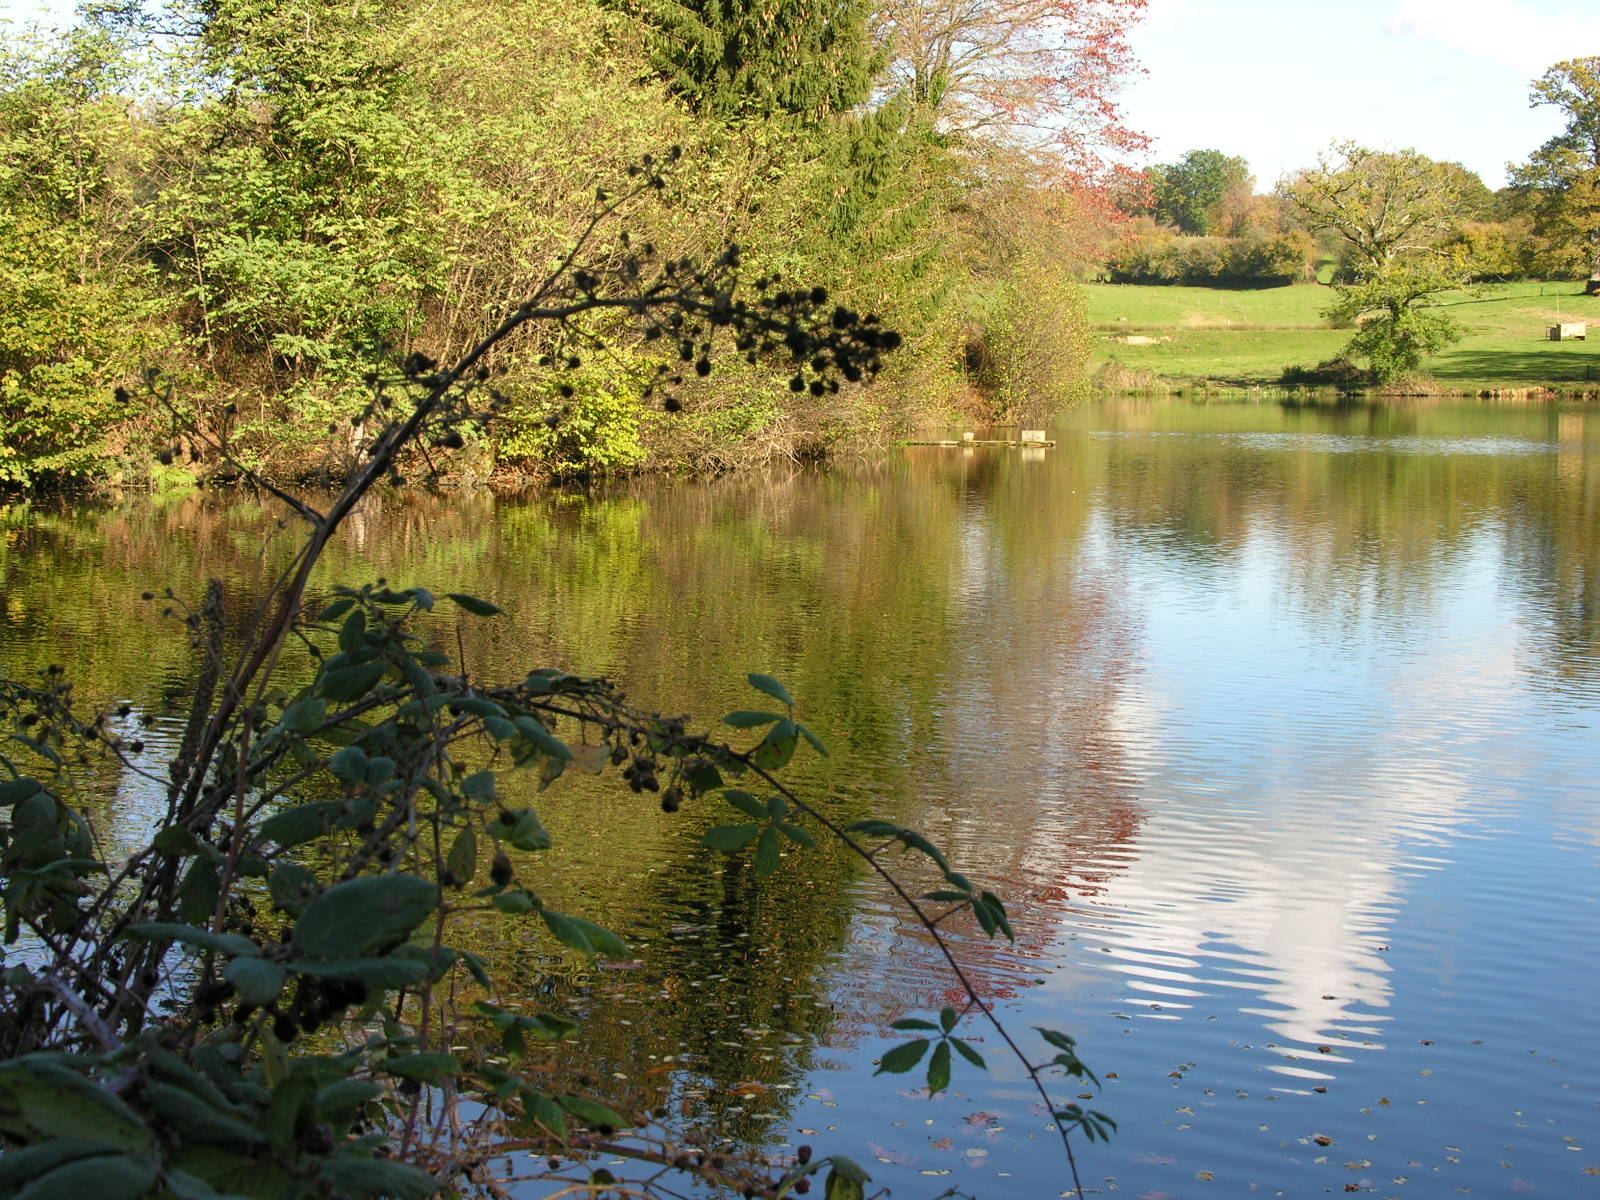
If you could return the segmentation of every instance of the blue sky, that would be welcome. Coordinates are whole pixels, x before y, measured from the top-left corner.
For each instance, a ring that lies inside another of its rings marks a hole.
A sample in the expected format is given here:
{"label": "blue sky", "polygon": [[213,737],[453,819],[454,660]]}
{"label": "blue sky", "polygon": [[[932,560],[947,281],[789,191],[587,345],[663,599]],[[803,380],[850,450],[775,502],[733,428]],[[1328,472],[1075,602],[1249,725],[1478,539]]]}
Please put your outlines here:
{"label": "blue sky", "polygon": [[1563,124],[1556,110],[1528,108],[1529,83],[1555,61],[1600,54],[1600,3],[1560,0],[1314,0],[1149,0],[1148,14],[1131,39],[1147,74],[1125,88],[1122,99],[1132,125],[1157,139],[1150,161],[1174,161],[1188,149],[1213,148],[1248,159],[1260,190],[1268,190],[1284,171],[1314,165],[1318,152],[1336,138],[1350,138],[1378,148],[1413,148],[1433,158],[1461,162],[1494,187],[1503,185],[1505,163],[1522,160]]}
{"label": "blue sky", "polygon": [[[1413,148],[1433,158],[1462,162],[1495,188],[1503,184],[1505,163],[1521,160],[1561,126],[1557,112],[1527,106],[1528,83],[1556,60],[1600,54],[1600,7],[1591,0],[1345,0],[1336,6],[1323,0],[1150,0],[1148,14],[1131,39],[1147,73],[1129,84],[1122,96],[1132,124],[1157,139],[1149,161],[1174,161],[1189,149],[1214,148],[1249,160],[1260,190],[1269,190],[1283,172],[1311,165],[1333,138],[1351,138],[1378,148]],[[0,0],[0,15],[21,19],[71,12],[70,0]]]}

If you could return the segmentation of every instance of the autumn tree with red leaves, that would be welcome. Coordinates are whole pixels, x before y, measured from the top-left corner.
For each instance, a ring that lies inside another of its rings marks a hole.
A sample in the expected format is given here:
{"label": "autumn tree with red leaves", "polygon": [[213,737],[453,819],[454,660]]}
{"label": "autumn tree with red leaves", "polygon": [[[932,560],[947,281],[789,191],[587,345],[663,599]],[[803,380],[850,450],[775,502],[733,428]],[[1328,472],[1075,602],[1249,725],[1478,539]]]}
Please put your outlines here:
{"label": "autumn tree with red leaves", "polygon": [[1061,173],[1062,183],[1101,189],[1116,175],[1115,155],[1144,148],[1148,140],[1125,124],[1115,99],[1120,83],[1137,69],[1126,35],[1146,7],[1147,0],[883,0],[878,9],[876,33],[888,52],[890,83],[947,134],[993,138],[1040,157]]}

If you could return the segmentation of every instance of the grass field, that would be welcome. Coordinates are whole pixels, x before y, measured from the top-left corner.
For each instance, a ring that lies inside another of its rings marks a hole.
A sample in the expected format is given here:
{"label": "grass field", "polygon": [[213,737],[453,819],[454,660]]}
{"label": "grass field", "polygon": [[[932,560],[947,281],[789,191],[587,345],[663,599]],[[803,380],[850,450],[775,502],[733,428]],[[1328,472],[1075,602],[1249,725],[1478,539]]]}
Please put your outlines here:
{"label": "grass field", "polygon": [[[1320,313],[1334,295],[1328,288],[1311,284],[1256,290],[1093,284],[1085,286],[1089,315],[1096,332],[1091,369],[1111,363],[1164,378],[1255,384],[1274,383],[1286,365],[1312,366],[1336,355],[1351,333],[1329,328]],[[1442,306],[1468,330],[1464,339],[1429,363],[1427,370],[1441,386],[1454,390],[1600,384],[1600,298],[1583,297],[1581,284],[1516,282],[1445,296]],[[1556,343],[1545,340],[1547,327],[1557,320],[1590,322],[1591,340]]]}

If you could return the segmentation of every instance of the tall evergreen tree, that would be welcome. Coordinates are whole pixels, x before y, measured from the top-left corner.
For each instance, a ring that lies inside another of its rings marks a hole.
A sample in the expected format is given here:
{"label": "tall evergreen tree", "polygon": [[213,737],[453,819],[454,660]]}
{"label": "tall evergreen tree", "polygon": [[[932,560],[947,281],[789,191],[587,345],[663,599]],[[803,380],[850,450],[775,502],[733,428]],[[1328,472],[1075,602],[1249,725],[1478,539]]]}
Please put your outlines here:
{"label": "tall evergreen tree", "polygon": [[700,113],[730,119],[791,114],[812,118],[849,110],[867,99],[877,61],[865,27],[871,7],[862,0],[767,0],[759,5],[739,0],[642,0],[637,13],[656,30],[653,63],[672,89]]}

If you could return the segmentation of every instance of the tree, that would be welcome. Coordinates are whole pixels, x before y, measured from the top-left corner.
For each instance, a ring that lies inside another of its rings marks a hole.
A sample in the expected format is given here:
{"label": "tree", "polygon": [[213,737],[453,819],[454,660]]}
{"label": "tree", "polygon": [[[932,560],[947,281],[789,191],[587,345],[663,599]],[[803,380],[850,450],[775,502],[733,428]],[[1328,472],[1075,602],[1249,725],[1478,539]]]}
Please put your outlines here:
{"label": "tree", "polygon": [[1552,105],[1564,111],[1567,127],[1534,152],[1527,163],[1513,169],[1510,178],[1535,216],[1536,231],[1567,257],[1571,267],[1588,274],[1587,295],[1600,294],[1600,55],[1557,62],[1532,84],[1531,106]]}
{"label": "tree", "polygon": [[0,485],[29,485],[40,480],[61,480],[103,469],[112,451],[107,437],[129,408],[113,397],[112,388],[154,345],[146,322],[163,307],[152,294],[153,273],[140,253],[129,209],[148,141],[121,89],[132,70],[114,29],[92,20],[52,45],[20,37],[0,48]]}
{"label": "tree", "polygon": [[878,6],[876,33],[889,52],[888,85],[931,114],[937,127],[948,134],[992,136],[1049,153],[1073,182],[1102,184],[1109,173],[1103,152],[1141,148],[1144,138],[1123,124],[1115,103],[1116,88],[1136,66],[1125,36],[1148,0],[886,0]]}
{"label": "tree", "polygon": [[1316,167],[1285,182],[1283,192],[1313,230],[1330,229],[1343,238],[1349,248],[1348,279],[1338,285],[1339,299],[1329,310],[1330,317],[1362,323],[1346,352],[1368,358],[1375,381],[1384,385],[1416,370],[1424,359],[1460,338],[1459,327],[1444,314],[1426,311],[1433,296],[1467,283],[1471,265],[1444,248],[1445,238],[1459,225],[1463,214],[1460,167],[1434,161],[1410,149],[1393,152],[1375,151],[1351,142],[1336,142]]}
{"label": "tree", "polygon": [[1224,203],[1231,201],[1238,207],[1240,197],[1249,198],[1252,181],[1246,159],[1226,155],[1215,149],[1188,150],[1176,164],[1159,164],[1149,171],[1155,194],[1155,213],[1160,220],[1190,234],[1208,236],[1217,230]]}
{"label": "tree", "polygon": [[863,0],[780,0],[760,5],[731,0],[642,0],[638,14],[657,31],[652,59],[668,85],[697,111],[727,119],[788,113],[814,117],[850,110],[868,97],[876,60],[866,34],[867,6]]}

